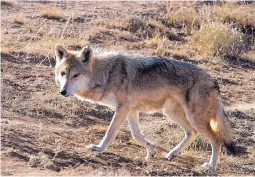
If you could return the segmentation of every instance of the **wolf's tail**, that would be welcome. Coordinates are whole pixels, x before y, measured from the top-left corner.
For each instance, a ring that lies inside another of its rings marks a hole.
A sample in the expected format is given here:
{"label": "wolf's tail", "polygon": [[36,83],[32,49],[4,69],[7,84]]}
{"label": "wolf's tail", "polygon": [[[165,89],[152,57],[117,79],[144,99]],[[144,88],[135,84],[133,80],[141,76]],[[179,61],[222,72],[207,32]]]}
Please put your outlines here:
{"label": "wolf's tail", "polygon": [[233,133],[231,128],[230,123],[227,118],[224,112],[223,105],[220,101],[220,106],[218,112],[218,113],[215,118],[212,118],[210,122],[210,125],[217,139],[217,141],[219,141],[226,146],[227,150],[228,150],[233,154],[235,155],[236,153],[236,149],[233,140]]}

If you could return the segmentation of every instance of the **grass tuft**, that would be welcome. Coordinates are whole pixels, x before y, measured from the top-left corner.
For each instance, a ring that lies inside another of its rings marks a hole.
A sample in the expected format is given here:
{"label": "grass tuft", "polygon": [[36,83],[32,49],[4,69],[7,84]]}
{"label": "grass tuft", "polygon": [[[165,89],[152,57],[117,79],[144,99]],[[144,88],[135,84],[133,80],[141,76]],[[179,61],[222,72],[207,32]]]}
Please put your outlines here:
{"label": "grass tuft", "polygon": [[49,7],[44,9],[40,12],[40,14],[41,16],[48,19],[52,19],[59,20],[64,19],[64,15],[63,11],[55,7]]}
{"label": "grass tuft", "polygon": [[198,24],[200,20],[197,12],[195,8],[187,7],[183,6],[185,7],[180,7],[179,9],[172,11],[169,14],[169,22],[175,24],[179,24],[186,28],[186,33],[190,35],[192,31],[193,27],[193,26]]}
{"label": "grass tuft", "polygon": [[84,46],[87,42],[85,39],[77,37],[75,39],[74,37],[70,38],[63,38],[63,39],[56,37],[48,36],[35,41],[32,41],[28,44],[24,46],[22,50],[27,53],[30,54],[40,55],[49,56],[54,56],[54,52],[56,43],[62,43],[69,48],[73,49],[78,48],[80,48],[80,46]]}
{"label": "grass tuft", "polygon": [[22,15],[15,15],[11,17],[11,22],[15,24],[23,25],[24,24],[28,21],[27,18]]}
{"label": "grass tuft", "polygon": [[232,28],[231,24],[224,24],[216,22],[210,22],[202,24],[201,29],[194,34],[194,38],[198,46],[198,48],[201,52],[205,52],[218,56],[241,56],[244,51],[244,45],[243,34],[236,29],[237,28]]}

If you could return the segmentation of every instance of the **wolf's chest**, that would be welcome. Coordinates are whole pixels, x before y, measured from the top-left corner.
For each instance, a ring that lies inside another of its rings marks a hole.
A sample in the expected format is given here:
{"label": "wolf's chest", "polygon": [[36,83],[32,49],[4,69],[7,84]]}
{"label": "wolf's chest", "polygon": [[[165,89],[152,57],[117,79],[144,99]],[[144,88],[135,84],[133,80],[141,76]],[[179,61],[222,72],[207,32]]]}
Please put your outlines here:
{"label": "wolf's chest", "polygon": [[101,99],[100,103],[107,106],[114,108],[117,106],[117,102],[115,96],[111,94],[105,96]]}

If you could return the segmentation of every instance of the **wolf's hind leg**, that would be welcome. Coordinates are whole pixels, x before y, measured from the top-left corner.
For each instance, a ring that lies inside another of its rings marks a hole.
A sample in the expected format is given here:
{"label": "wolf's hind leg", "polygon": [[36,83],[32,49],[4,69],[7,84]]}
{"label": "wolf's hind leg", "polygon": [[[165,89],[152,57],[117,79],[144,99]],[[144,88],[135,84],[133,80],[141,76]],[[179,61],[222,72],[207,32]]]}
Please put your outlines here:
{"label": "wolf's hind leg", "polygon": [[212,173],[216,171],[217,169],[218,158],[220,151],[221,147],[221,143],[218,141],[214,139],[209,139],[210,145],[211,143],[212,151],[211,157],[209,162],[205,162],[202,166],[202,170],[206,171],[210,173]]}
{"label": "wolf's hind leg", "polygon": [[170,108],[172,109],[168,109],[164,110],[164,113],[168,116],[176,123],[181,126],[181,127],[185,132],[185,136],[182,141],[169,152],[166,157],[167,159],[171,159],[172,157],[176,157],[184,150],[194,141],[197,136],[197,131],[193,129],[187,120],[185,116],[185,114],[179,104],[175,107]]}
{"label": "wolf's hind leg", "polygon": [[137,111],[130,111],[128,115],[128,120],[132,135],[133,139],[145,147],[147,151],[147,155],[145,159],[147,160],[154,156],[156,153],[156,149],[153,143],[144,137],[144,136],[141,132],[139,125],[139,120]]}

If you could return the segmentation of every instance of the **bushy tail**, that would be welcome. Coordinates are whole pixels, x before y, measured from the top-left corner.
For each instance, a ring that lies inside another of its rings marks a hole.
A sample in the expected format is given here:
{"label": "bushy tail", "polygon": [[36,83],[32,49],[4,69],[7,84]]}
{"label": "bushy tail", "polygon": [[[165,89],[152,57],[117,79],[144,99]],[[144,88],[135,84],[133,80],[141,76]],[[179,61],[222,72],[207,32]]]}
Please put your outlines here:
{"label": "bushy tail", "polygon": [[229,142],[224,141],[224,144],[229,152],[230,152],[234,155],[236,155],[236,150],[235,145],[233,141]]}
{"label": "bushy tail", "polygon": [[235,155],[236,153],[236,149],[233,140],[233,133],[231,128],[230,123],[227,118],[225,114],[224,113],[223,105],[220,101],[220,107],[218,111],[218,113],[215,118],[212,118],[210,122],[211,127],[213,131],[214,132],[217,139],[219,141],[226,146],[227,150],[228,150],[233,154]]}

